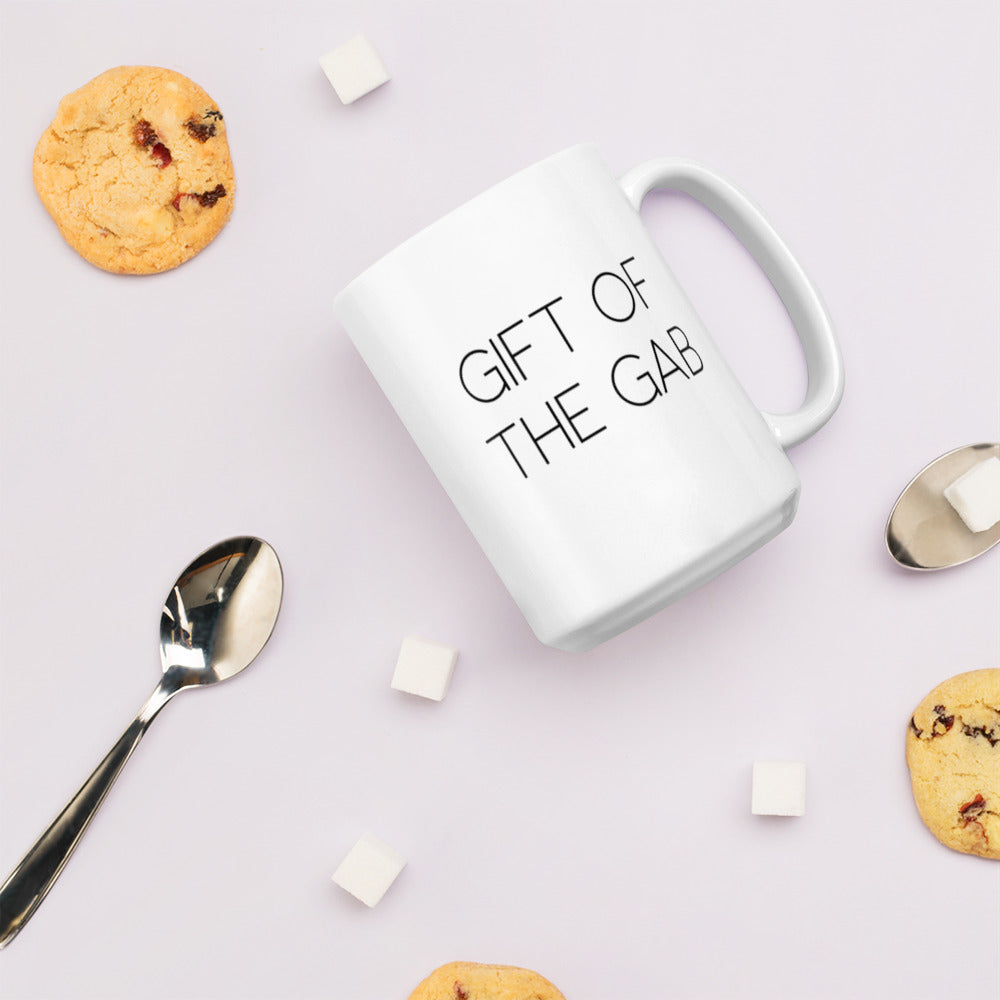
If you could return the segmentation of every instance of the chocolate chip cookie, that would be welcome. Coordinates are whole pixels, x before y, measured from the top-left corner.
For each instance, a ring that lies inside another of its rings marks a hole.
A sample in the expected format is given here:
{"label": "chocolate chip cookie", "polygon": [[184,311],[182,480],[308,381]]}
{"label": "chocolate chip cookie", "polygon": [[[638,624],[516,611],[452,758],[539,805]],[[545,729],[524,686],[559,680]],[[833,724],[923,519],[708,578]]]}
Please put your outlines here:
{"label": "chocolate chip cookie", "polygon": [[1000,669],[983,669],[957,675],[934,688],[919,705],[910,720],[906,743],[906,759],[910,772],[915,802],[925,824],[943,844],[958,851],[1000,860]]}
{"label": "chocolate chip cookie", "polygon": [[546,979],[533,971],[517,967],[466,962],[453,962],[440,967],[418,985],[408,1000],[565,1000],[564,995]]}
{"label": "chocolate chip cookie", "polygon": [[66,241],[87,260],[104,270],[124,274],[150,274],[176,267],[202,250],[224,227],[232,210],[235,185],[223,114],[202,87],[173,70],[146,66],[124,66],[106,71],[61,100],[54,120],[40,138],[34,154],[33,173],[36,190]]}

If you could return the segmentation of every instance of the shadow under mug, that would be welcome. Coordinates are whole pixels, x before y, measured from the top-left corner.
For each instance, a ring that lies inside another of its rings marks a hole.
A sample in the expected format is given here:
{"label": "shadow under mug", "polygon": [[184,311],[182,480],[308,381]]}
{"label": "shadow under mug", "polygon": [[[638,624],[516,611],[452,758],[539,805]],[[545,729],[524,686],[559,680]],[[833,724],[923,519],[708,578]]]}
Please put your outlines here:
{"label": "shadow under mug", "polygon": [[[580,145],[548,158],[500,183],[411,238],[356,278],[336,298],[334,312],[541,642],[570,652],[587,649],[632,626],[729,567],[783,530],[793,520],[801,484],[784,451],[817,431],[839,406],[844,368],[828,314],[807,276],[765,217],[736,187],[702,166],[672,157],[650,160],[616,180],[592,145]],[[775,287],[800,338],[808,371],[805,400],[792,414],[759,412],[727,365],[639,218],[641,200],[655,187],[691,194],[717,215],[746,247]]]}

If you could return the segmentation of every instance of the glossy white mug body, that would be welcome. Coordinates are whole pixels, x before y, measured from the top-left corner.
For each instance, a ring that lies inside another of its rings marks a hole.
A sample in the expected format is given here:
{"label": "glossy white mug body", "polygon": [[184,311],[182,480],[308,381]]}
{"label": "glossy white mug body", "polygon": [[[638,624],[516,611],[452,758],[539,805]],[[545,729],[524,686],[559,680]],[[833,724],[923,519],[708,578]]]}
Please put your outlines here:
{"label": "glossy white mug body", "polygon": [[[801,484],[784,450],[814,433],[838,407],[843,387],[843,365],[827,313],[804,272],[758,209],[735,187],[699,165],[673,158],[648,161],[616,180],[593,147],[584,144],[555,155],[500,183],[402,244],[354,280],[335,299],[335,313],[541,642],[564,650],[586,650],[642,620],[733,564],[788,526],[795,513]],[[800,336],[809,383],[802,407],[786,416],[761,413],[736,380],[638,216],[642,198],[656,186],[689,193],[716,213],[746,246],[775,286]]]}

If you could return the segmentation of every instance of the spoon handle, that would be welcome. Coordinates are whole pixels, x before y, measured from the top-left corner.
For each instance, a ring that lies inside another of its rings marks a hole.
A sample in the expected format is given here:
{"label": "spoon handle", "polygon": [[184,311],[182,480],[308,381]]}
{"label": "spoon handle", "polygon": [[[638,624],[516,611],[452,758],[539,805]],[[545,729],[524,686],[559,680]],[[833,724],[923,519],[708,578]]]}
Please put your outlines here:
{"label": "spoon handle", "polygon": [[170,694],[158,689],[88,779],[28,852],[0,888],[0,948],[5,947],[17,934],[35,912],[61,872],[122,769],[147,729],[150,722]]}

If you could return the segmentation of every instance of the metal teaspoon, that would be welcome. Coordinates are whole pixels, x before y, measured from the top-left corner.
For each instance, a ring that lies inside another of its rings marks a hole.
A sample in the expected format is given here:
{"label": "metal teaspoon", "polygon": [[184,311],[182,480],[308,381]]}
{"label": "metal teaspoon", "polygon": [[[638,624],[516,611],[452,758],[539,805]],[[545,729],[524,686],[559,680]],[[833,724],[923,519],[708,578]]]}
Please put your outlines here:
{"label": "metal teaspoon", "polygon": [[920,570],[936,570],[961,564],[981,554],[1000,542],[1000,523],[985,531],[971,532],[944,496],[944,490],[960,476],[981,462],[993,456],[1000,458],[1000,444],[984,443],[957,448],[937,458],[917,474],[897,499],[886,527],[885,538],[890,554],[904,567]]}
{"label": "metal teaspoon", "polygon": [[138,715],[97,768],[0,887],[0,949],[7,945],[30,919],[58,877],[103,800],[155,716],[174,695],[186,688],[213,684],[236,675],[254,660],[270,637],[280,609],[283,587],[282,571],[275,551],[265,542],[255,537],[236,537],[220,542],[200,555],[182,572],[163,605],[160,628],[160,655],[164,675]]}

